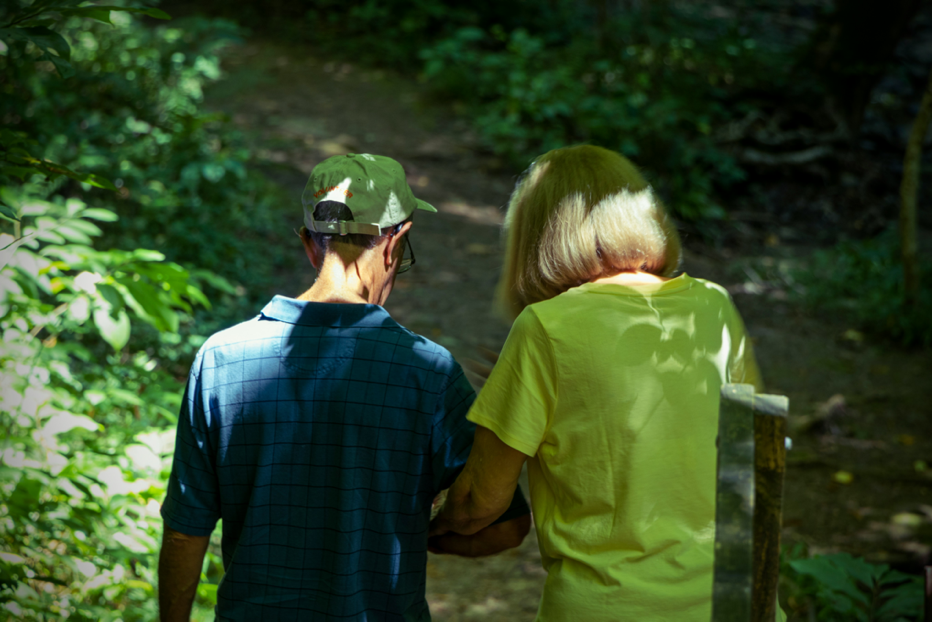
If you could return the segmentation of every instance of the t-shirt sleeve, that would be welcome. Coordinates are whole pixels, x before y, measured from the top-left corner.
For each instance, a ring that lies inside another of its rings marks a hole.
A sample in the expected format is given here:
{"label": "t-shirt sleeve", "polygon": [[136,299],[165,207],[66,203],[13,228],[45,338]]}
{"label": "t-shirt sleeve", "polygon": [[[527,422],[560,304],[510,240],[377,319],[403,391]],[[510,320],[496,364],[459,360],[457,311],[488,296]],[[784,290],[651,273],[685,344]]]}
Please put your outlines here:
{"label": "t-shirt sleeve", "polygon": [[178,423],[173,463],[166,498],[161,509],[161,514],[167,526],[178,532],[194,536],[205,536],[211,533],[220,517],[219,485],[214,465],[213,445],[211,441],[196,373],[192,370],[182,403]]}
{"label": "t-shirt sleeve", "polygon": [[758,393],[764,390],[763,380],[755,356],[751,338],[747,333],[743,322],[739,313],[732,303],[733,317],[731,329],[733,337],[732,360],[730,372],[730,382],[735,383],[749,384],[753,385]]}
{"label": "t-shirt sleeve", "polygon": [[472,447],[476,426],[465,417],[475,398],[475,392],[463,373],[459,365],[454,363],[455,366],[449,380],[438,401],[431,436],[431,452],[434,493],[450,487],[464,466]]}
{"label": "t-shirt sleeve", "polygon": [[528,307],[515,320],[499,358],[468,415],[470,420],[491,430],[507,445],[529,456],[535,456],[549,428],[557,397],[557,370],[552,345],[540,320],[532,308]]}

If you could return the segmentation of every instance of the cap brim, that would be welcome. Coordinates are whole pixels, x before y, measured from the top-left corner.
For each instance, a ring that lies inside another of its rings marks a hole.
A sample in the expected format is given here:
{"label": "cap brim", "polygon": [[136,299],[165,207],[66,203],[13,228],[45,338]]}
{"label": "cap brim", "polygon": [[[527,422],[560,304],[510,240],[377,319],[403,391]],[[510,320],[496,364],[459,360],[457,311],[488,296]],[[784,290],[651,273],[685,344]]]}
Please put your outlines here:
{"label": "cap brim", "polygon": [[439,211],[431,205],[419,199],[415,199],[417,209],[435,213]]}

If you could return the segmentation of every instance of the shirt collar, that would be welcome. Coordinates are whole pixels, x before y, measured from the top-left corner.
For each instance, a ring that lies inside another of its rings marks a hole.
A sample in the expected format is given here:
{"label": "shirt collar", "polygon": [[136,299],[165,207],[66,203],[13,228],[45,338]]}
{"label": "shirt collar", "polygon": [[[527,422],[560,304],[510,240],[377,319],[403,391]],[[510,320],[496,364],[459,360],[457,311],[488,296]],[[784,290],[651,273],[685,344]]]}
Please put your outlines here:
{"label": "shirt collar", "polygon": [[385,309],[379,305],[367,304],[348,304],[308,302],[277,295],[261,310],[261,318],[275,320],[297,325],[338,327],[383,326],[387,325],[398,326]]}

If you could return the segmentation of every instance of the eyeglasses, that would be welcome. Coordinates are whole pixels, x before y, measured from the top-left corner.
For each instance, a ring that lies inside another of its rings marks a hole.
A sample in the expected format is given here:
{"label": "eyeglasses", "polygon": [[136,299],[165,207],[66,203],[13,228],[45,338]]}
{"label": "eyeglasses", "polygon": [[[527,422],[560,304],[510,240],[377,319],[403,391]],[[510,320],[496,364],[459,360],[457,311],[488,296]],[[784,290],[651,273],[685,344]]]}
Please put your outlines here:
{"label": "eyeglasses", "polygon": [[401,261],[397,270],[397,274],[401,274],[410,270],[415,265],[416,261],[412,245],[407,234],[405,234],[403,239],[405,245]]}

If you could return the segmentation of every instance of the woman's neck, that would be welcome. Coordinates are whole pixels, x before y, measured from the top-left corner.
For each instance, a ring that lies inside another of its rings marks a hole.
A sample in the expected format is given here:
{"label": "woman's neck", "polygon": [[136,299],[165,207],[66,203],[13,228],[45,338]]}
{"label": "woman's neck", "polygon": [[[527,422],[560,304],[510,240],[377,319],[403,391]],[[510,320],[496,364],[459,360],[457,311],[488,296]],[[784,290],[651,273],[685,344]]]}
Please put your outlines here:
{"label": "woman's neck", "polygon": [[664,283],[671,278],[656,275],[645,271],[636,270],[634,271],[627,271],[608,276],[599,277],[589,282],[595,283],[608,283],[629,286],[633,286]]}

